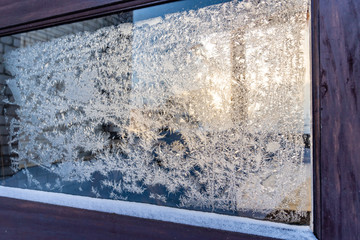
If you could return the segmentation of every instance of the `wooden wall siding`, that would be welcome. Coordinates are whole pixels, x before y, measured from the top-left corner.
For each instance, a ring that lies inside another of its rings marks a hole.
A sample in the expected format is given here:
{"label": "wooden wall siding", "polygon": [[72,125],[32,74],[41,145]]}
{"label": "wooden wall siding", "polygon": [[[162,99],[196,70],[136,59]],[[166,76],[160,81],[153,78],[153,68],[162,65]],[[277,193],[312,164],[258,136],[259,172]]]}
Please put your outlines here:
{"label": "wooden wall siding", "polygon": [[121,10],[127,10],[139,7],[151,5],[170,1],[168,0],[28,0],[24,1],[20,0],[0,0],[0,36],[8,35],[41,28],[87,19],[117,12]]}
{"label": "wooden wall siding", "polygon": [[198,240],[203,239],[212,240],[270,240],[274,238],[269,238],[236,233],[172,223],[138,218],[98,212],[51,205],[0,197],[0,239],[13,240],[26,239],[49,240],[85,240],[121,239],[128,240],[171,240],[175,239],[184,240]]}
{"label": "wooden wall siding", "polygon": [[320,62],[319,70],[320,78],[321,132],[321,200],[321,233],[322,239],[342,239],[351,240],[360,239],[360,0],[319,0],[319,40]]}

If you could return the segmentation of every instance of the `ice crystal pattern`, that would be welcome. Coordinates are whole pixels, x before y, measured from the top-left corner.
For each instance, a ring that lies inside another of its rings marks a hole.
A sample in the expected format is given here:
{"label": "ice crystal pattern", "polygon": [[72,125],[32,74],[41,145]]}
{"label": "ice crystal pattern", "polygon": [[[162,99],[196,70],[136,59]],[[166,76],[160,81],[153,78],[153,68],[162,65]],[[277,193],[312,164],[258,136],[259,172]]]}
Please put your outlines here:
{"label": "ice crystal pattern", "polygon": [[[6,66],[14,77],[7,82],[13,91],[18,117],[11,122],[12,142],[18,142],[18,148],[12,150],[18,155],[13,160],[13,167],[36,165],[58,175],[60,180],[73,181],[90,181],[95,172],[108,176],[115,172],[121,175],[121,180],[102,180],[102,187],[109,189],[109,198],[126,199],[127,192],[140,194],[150,190],[150,198],[165,202],[171,194],[179,193],[179,207],[191,207],[214,210],[239,211],[253,209],[262,212],[291,205],[299,199],[306,199],[308,194],[302,190],[300,198],[292,193],[306,181],[309,174],[303,162],[304,145],[302,135],[304,128],[303,92],[306,54],[302,49],[306,30],[308,2],[303,0],[261,0],[257,1],[233,1],[190,11],[175,13],[149,20],[104,28],[92,33],[86,32],[71,35],[10,52],[5,57]],[[155,185],[166,189],[167,195],[151,191]],[[306,207],[301,203],[296,206],[301,211]],[[92,189],[96,197],[99,189]]]}

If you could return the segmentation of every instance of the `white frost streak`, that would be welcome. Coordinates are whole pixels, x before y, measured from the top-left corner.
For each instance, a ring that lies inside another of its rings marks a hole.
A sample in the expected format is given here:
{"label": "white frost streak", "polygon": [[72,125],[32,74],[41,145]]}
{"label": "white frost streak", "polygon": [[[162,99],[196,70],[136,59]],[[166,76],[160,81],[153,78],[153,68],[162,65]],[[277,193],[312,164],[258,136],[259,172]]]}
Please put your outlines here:
{"label": "white frost streak", "polygon": [[[306,56],[301,49],[303,38],[302,32],[306,27],[307,0],[267,1],[263,0],[225,3],[188,12],[175,13],[147,24],[126,24],[101,29],[94,33],[82,33],[65,37],[13,51],[5,56],[6,66],[15,77],[8,82],[17,93],[15,104],[20,106],[17,112],[19,118],[10,124],[18,129],[11,141],[18,141],[19,147],[15,150],[19,156],[13,160],[15,168],[26,162],[41,166],[59,175],[62,180],[89,181],[95,171],[107,176],[111,172],[121,172],[122,180],[118,182],[104,181],[104,186],[113,188],[109,197],[124,199],[127,192],[142,193],[150,186],[163,185],[169,193],[181,192],[181,206],[235,211],[254,209],[265,214],[280,206],[286,209],[296,203],[299,211],[304,211],[308,191],[301,191],[301,197],[292,193],[304,184],[309,174],[303,162],[304,143],[301,136],[304,126],[303,91]],[[152,193],[150,197],[166,202],[167,195]],[[180,138],[165,142],[166,134],[174,134]],[[110,132],[116,132],[118,138],[114,140],[109,139]],[[110,131],[103,130],[104,125],[112,127]]]}

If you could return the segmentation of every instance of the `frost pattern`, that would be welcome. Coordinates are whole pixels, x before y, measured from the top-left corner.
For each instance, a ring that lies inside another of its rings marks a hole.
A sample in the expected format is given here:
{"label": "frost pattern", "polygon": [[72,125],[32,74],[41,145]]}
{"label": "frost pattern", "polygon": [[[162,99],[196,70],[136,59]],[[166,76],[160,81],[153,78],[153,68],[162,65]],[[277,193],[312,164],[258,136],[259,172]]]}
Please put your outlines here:
{"label": "frost pattern", "polygon": [[[304,129],[304,81],[306,52],[302,51],[307,25],[308,0],[253,0],[244,2],[234,1],[185,12],[170,14],[162,18],[104,28],[92,33],[86,32],[68,36],[13,51],[5,56],[6,67],[15,77],[8,81],[14,95],[18,118],[11,122],[12,142],[18,142],[18,148],[12,151],[19,156],[13,159],[14,169],[36,165],[56,174],[63,181],[91,181],[95,172],[104,175],[100,189],[92,188],[93,196],[100,196],[99,191],[104,188],[109,189],[109,198],[126,200],[128,193],[147,194],[161,204],[167,202],[170,197],[178,196],[179,207],[239,212],[251,210],[267,214],[276,209],[286,209],[295,204],[299,213],[306,211],[307,190],[302,188],[310,175],[308,166],[303,163],[304,149],[303,135]],[[159,185],[167,190],[165,194],[156,190]]]}

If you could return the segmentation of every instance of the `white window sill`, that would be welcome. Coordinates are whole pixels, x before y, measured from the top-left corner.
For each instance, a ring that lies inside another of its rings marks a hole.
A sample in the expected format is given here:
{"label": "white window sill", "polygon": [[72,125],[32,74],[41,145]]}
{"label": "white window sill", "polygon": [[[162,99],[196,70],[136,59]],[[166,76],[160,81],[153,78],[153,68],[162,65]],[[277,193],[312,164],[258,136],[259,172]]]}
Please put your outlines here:
{"label": "white window sill", "polygon": [[316,238],[311,230],[309,226],[298,226],[257,220],[241,217],[223,215],[219,214],[195,211],[159,206],[148,204],[106,199],[102,199],[58,193],[40,191],[16,188],[0,186],[0,196],[57,205],[84,209],[130,216],[148,219],[152,219],[196,226],[236,232],[274,238],[297,240],[311,240]]}

